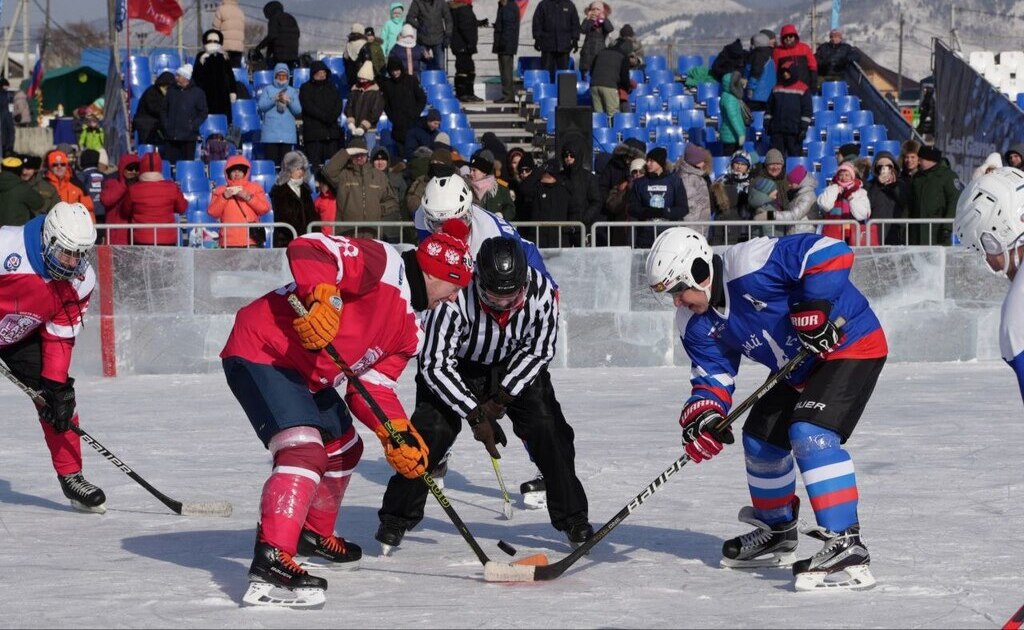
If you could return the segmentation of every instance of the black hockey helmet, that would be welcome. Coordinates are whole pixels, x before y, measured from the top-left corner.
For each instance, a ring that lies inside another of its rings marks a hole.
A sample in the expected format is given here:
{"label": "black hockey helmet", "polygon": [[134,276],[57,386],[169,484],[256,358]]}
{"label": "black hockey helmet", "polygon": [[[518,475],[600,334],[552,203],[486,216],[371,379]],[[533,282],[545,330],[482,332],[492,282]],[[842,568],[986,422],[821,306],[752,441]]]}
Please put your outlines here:
{"label": "black hockey helmet", "polygon": [[528,266],[523,248],[520,242],[514,238],[499,236],[484,240],[476,257],[476,280],[479,296],[484,305],[498,311],[505,311],[520,307],[524,301],[528,275]]}

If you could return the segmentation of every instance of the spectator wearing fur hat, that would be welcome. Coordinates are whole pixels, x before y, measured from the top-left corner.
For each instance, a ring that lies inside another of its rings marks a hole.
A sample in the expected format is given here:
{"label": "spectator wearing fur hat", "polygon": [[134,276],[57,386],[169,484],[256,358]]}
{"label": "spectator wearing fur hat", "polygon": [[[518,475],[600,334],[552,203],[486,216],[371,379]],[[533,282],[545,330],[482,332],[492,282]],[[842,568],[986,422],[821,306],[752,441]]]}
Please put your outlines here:
{"label": "spectator wearing fur hat", "polygon": [[[574,215],[571,194],[561,175],[562,166],[559,160],[553,158],[546,161],[541,168],[538,178],[536,189],[532,197],[532,205],[529,216],[531,221],[557,222],[579,221],[580,217]],[[560,228],[553,227],[538,229],[537,246],[543,248],[556,248],[568,245],[568,240],[562,241]]]}
{"label": "spectator wearing fur hat", "polygon": [[390,58],[387,62],[387,70],[385,78],[379,83],[384,99],[384,109],[392,126],[392,138],[396,144],[396,156],[404,155],[409,132],[417,123],[427,100],[426,95],[417,78],[407,73],[398,59]]}
{"label": "spectator wearing fur hat", "polygon": [[607,39],[615,29],[610,19],[611,8],[608,4],[599,0],[595,0],[588,5],[580,24],[580,32],[584,38],[579,57],[579,68],[584,79],[588,77],[594,59],[601,50],[605,49]]}
{"label": "spectator wearing fur hat", "polygon": [[175,71],[175,84],[168,89],[161,114],[161,125],[164,143],[160,148],[162,158],[173,163],[180,160],[191,160],[195,158],[195,150],[201,127],[208,115],[206,97],[202,89],[192,82],[193,67],[189,64],[184,64]]}
{"label": "spectator wearing fur hat", "polygon": [[[689,211],[685,188],[681,180],[667,171],[667,151],[660,146],[649,152],[646,157],[646,174],[632,184],[632,193],[628,199],[627,208],[629,217],[636,221],[683,221]],[[654,229],[636,229],[634,247],[650,248],[656,236]]]}
{"label": "spectator wearing fur hat", "polygon": [[[951,219],[955,217],[956,209],[962,187],[956,175],[949,166],[939,149],[926,145],[919,148],[918,155],[920,166],[918,171],[911,180],[911,197],[910,218],[923,219]],[[916,224],[910,226],[910,245],[951,245],[951,224],[938,224],[926,225]]]}
{"label": "spectator wearing fur hat", "polygon": [[400,61],[407,75],[418,77],[421,69],[430,64],[433,55],[432,50],[418,43],[416,29],[410,24],[405,24],[401,28],[396,44],[391,50],[387,57]]}
{"label": "spectator wearing fur hat", "polygon": [[[910,184],[899,176],[899,166],[895,157],[887,151],[879,151],[874,158],[872,179],[867,183],[867,191],[872,213],[872,219],[900,219],[906,217],[910,200]],[[905,244],[904,226],[896,224],[882,225],[880,227],[880,244],[901,246]]]}
{"label": "spectator wearing fur hat", "polygon": [[413,126],[408,132],[406,136],[405,151],[405,158],[408,160],[412,159],[414,151],[421,147],[426,147],[431,148],[435,140],[439,133],[440,123],[440,113],[436,110],[430,109],[425,117],[420,118],[419,124]]}
{"label": "spectator wearing fur hat", "polygon": [[[843,221],[843,225],[833,225],[827,224],[822,227],[822,235],[832,237],[852,245],[867,245],[871,243],[878,243],[877,227],[872,228],[873,233],[869,234],[867,226],[863,224],[871,217],[870,201],[856,170],[852,162],[848,161],[840,164],[830,183],[818,197],[818,205],[822,215],[826,220]],[[853,225],[850,221],[857,221],[860,225]]]}
{"label": "spectator wearing fur hat", "polygon": [[[988,155],[982,164],[975,168],[972,174],[971,181],[976,179],[1003,166],[1003,160],[1001,154],[994,152]],[[1007,152],[1007,158],[1014,159],[1015,153]],[[1014,168],[1020,168],[1020,165]]]}
{"label": "spectator wearing fur hat", "polygon": [[232,123],[231,104],[236,100],[235,79],[231,65],[223,49],[224,36],[219,30],[211,29],[203,33],[203,52],[197,57],[193,72],[192,80],[205,94],[208,114],[221,114],[226,116],[229,124]]}
{"label": "spectator wearing fur hat", "polygon": [[279,165],[284,155],[292,150],[297,142],[297,132],[296,119],[303,113],[297,90],[290,85],[290,69],[285,63],[279,63],[275,66],[273,83],[264,88],[257,102],[257,107],[263,117],[261,129],[261,138],[267,158]]}
{"label": "spectator wearing fur hat", "polygon": [[299,102],[302,110],[303,126],[303,144],[306,156],[312,168],[316,169],[337,152],[343,137],[341,127],[338,121],[343,109],[343,100],[331,80],[331,71],[324,62],[319,60],[312,63],[310,69],[310,79],[299,88]]}
{"label": "spectator wearing fur hat", "polygon": [[[310,222],[320,220],[308,181],[310,163],[302,152],[294,151],[288,153],[282,158],[281,169],[269,194],[270,204],[274,211],[274,221],[290,224],[299,236],[307,233]],[[289,230],[278,229],[274,231],[272,246],[276,248],[285,247],[294,238]]]}
{"label": "spectator wearing fur hat", "polygon": [[612,191],[618,188],[622,182],[629,179],[631,170],[630,166],[633,161],[637,159],[644,161],[646,156],[646,147],[645,142],[631,138],[615,146],[611,157],[603,167],[597,171],[598,188],[599,196],[604,202],[604,213],[606,217],[611,217],[614,213],[609,210],[607,201]]}
{"label": "spectator wearing fur hat", "polygon": [[[172,181],[165,180],[162,173],[162,161],[158,153],[149,153],[140,157],[139,165],[140,171],[138,182],[128,187],[127,194],[128,198],[122,214],[128,223],[136,224],[159,223],[176,223],[178,219],[177,215],[183,215],[187,209],[188,203],[177,184]],[[180,230],[173,228],[141,228],[130,230],[130,244],[139,245],[154,245],[177,246]]]}
{"label": "spectator wearing fur hat", "polygon": [[819,217],[817,202],[817,181],[814,175],[798,164],[786,176],[787,186],[786,199],[787,203],[781,208],[775,212],[775,221],[801,221],[802,224],[783,226],[782,230],[784,234],[812,233],[816,232],[816,224],[812,222]]}
{"label": "spectator wearing fur hat", "polygon": [[[369,164],[369,157],[365,137],[355,136],[349,143],[348,147],[337,152],[323,169],[324,177],[336,191],[336,221],[379,222],[398,211],[398,202],[386,175]],[[376,230],[362,229],[355,235],[378,238]],[[353,231],[346,231],[341,234],[353,235]]]}
{"label": "spectator wearing fur hat", "polygon": [[230,63],[233,68],[240,68],[245,51],[245,29],[246,17],[237,0],[222,0],[215,13],[212,24],[213,28],[223,33],[223,48]]}
{"label": "spectator wearing fur hat", "polygon": [[363,62],[358,74],[356,83],[352,87],[344,111],[349,131],[352,136],[362,136],[368,131],[375,129],[377,122],[384,111],[384,97],[380,87],[376,82],[371,61]]}
{"label": "spectator wearing fur hat", "polygon": [[498,182],[494,174],[495,161],[490,151],[482,149],[473,156],[469,166],[470,182],[476,204],[508,221],[514,220],[516,215],[515,205],[507,186]]}
{"label": "spectator wearing fur hat", "polygon": [[675,163],[675,174],[682,181],[686,194],[688,209],[685,221],[702,223],[706,225],[693,226],[695,230],[701,233],[706,237],[709,232],[709,227],[706,223],[712,221],[710,194],[710,182],[705,172],[705,167],[710,158],[707,150],[693,143],[688,143],[682,156]]}
{"label": "spectator wearing fur hat", "polygon": [[412,0],[406,18],[406,23],[416,28],[418,42],[431,51],[431,55],[426,59],[426,65],[421,69],[445,69],[445,55],[444,44],[453,40],[453,20],[450,5],[443,0]]}
{"label": "spectator wearing fur hat", "polygon": [[515,98],[513,64],[514,57],[518,52],[520,28],[520,17],[518,5],[514,0],[498,0],[498,9],[494,24],[494,30],[492,52],[497,55],[500,76],[502,87],[502,97],[496,102],[503,103],[515,103]]}
{"label": "spectator wearing fur hat", "polygon": [[785,60],[779,68],[778,83],[773,89],[768,100],[764,121],[765,131],[769,134],[772,147],[782,152],[785,157],[796,157],[802,155],[802,143],[812,119],[812,105],[811,92],[807,85],[797,77],[793,60]]}

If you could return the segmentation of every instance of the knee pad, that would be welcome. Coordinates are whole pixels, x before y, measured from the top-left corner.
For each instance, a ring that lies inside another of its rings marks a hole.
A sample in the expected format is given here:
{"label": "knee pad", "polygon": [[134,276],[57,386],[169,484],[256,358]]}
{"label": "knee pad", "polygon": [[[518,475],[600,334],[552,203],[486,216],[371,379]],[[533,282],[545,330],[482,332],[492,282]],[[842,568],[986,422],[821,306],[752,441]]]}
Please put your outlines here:
{"label": "knee pad", "polygon": [[780,448],[754,436],[743,433],[743,444],[747,469],[755,474],[765,475],[786,472],[791,464],[789,460],[790,451]]}
{"label": "knee pad", "polygon": [[841,437],[833,431],[807,422],[794,422],[789,429],[789,436],[795,456],[800,460],[814,455],[819,452],[831,449],[837,449],[841,447]]}
{"label": "knee pad", "polygon": [[342,436],[327,443],[324,447],[328,457],[328,470],[353,470],[360,460],[363,452],[363,442],[353,427]]}
{"label": "knee pad", "polygon": [[318,478],[322,478],[327,469],[328,457],[318,429],[306,426],[284,429],[273,437],[268,446],[272,454],[275,468],[280,467],[289,467],[307,470],[316,474]]}

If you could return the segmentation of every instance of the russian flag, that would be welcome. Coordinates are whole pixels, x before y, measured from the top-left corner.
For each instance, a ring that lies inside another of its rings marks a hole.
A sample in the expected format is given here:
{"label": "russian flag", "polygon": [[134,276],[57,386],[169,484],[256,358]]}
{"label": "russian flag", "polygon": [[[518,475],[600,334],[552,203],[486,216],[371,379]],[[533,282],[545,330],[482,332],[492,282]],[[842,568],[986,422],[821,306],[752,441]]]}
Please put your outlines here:
{"label": "russian flag", "polygon": [[36,54],[37,60],[32,71],[31,82],[26,93],[29,98],[34,98],[40,91],[43,78],[43,69],[41,56],[37,46]]}

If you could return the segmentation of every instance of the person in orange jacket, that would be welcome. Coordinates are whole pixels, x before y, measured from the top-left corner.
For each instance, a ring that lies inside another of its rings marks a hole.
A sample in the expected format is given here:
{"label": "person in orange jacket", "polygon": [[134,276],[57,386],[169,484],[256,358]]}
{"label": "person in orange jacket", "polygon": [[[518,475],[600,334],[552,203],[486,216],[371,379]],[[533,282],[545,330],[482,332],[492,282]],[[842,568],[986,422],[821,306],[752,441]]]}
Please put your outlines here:
{"label": "person in orange jacket", "polygon": [[56,150],[50,152],[47,157],[47,167],[46,178],[57,191],[59,199],[70,204],[80,203],[86,207],[95,225],[96,220],[93,201],[85,191],[75,183],[69,157],[62,151]]}
{"label": "person in orange jacket", "polygon": [[[208,214],[224,223],[259,223],[259,217],[270,211],[270,204],[262,185],[249,179],[251,168],[249,161],[243,155],[234,155],[227,159],[225,170],[227,183],[214,189],[208,210]],[[220,241],[222,247],[240,247],[263,246],[249,237],[249,227],[227,227],[222,229]]]}

